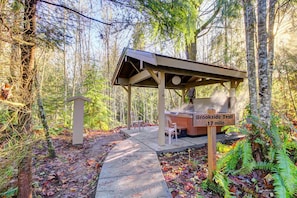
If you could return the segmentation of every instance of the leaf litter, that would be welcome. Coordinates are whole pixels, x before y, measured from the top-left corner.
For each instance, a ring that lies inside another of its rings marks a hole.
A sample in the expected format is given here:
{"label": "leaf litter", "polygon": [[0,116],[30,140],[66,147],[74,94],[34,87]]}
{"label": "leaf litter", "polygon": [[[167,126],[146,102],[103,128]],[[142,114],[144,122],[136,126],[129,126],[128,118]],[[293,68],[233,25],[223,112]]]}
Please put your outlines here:
{"label": "leaf litter", "polygon": [[[73,146],[71,133],[66,130],[61,134],[53,138],[53,141],[57,155],[56,159],[51,159],[47,157],[46,143],[43,141],[36,145],[34,149],[33,168],[33,183],[34,197],[94,197],[98,179],[104,160],[108,153],[114,146],[118,142],[126,138],[124,134],[119,133],[119,129],[107,132],[93,130],[88,132],[84,138],[84,143],[80,146]],[[205,191],[202,187],[202,183],[207,177],[207,147],[189,149],[181,152],[159,154],[159,159],[163,174],[169,189],[173,198],[187,198],[196,197],[217,198],[222,196],[209,191]],[[249,194],[255,197],[274,197],[271,175],[266,172],[255,171],[248,175],[228,176],[231,182],[230,191],[235,197],[242,197]],[[217,158],[222,156],[217,152]]]}
{"label": "leaf litter", "polygon": [[[207,147],[202,147],[200,148],[194,148],[185,150],[180,152],[168,153],[162,153],[158,156],[164,177],[173,198],[194,198],[198,197],[213,198],[219,198],[223,196],[210,191],[203,189],[203,181],[207,179],[208,174],[207,163]],[[251,173],[246,175],[230,175],[229,180],[231,181],[229,190],[233,195],[235,197],[246,197],[268,198],[277,196],[273,193],[272,176],[268,172],[256,170]],[[217,159],[221,157],[221,153],[217,152]],[[226,144],[232,144],[235,143],[231,141]]]}
{"label": "leaf litter", "polygon": [[33,156],[33,197],[64,197],[62,198],[71,197],[76,197],[85,198],[94,197],[98,179],[104,160],[110,150],[114,147],[116,143],[125,139],[125,135],[119,132],[119,129],[111,131],[102,131],[92,130],[88,131],[84,137],[83,145],[76,146],[72,145],[72,133],[65,129],[60,135],[55,136],[52,140],[56,151],[57,157],[53,159],[47,157],[47,149],[45,141],[41,141],[35,145]]}

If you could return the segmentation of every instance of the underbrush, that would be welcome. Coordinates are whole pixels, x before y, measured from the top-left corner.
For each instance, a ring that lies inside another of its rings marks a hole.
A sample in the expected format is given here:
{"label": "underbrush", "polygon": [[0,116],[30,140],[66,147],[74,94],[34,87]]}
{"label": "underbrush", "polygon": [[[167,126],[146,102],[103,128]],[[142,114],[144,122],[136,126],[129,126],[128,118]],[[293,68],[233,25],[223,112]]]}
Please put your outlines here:
{"label": "underbrush", "polygon": [[171,193],[173,198],[202,197],[210,198],[229,197],[256,197],[263,198],[276,197],[289,198],[297,197],[297,143],[291,128],[283,124],[279,118],[273,117],[271,125],[269,129],[257,119],[248,120],[253,124],[242,123],[242,126],[238,130],[247,136],[239,140],[222,143],[217,143],[217,164],[213,179],[207,179],[208,174],[207,163],[207,147],[186,150],[181,152],[160,154],[159,158],[164,177]]}
{"label": "underbrush", "polygon": [[[240,132],[246,135],[246,138],[237,142],[235,146],[218,160],[213,180],[207,182],[210,190],[212,186],[208,184],[213,182],[218,185],[224,193],[223,197],[230,197],[234,196],[239,197],[252,197],[256,196],[265,197],[297,197],[297,165],[296,163],[297,143],[292,137],[290,128],[283,125],[277,117],[273,117],[270,128],[267,127],[257,119],[251,118],[249,127],[243,127],[239,128]],[[245,122],[243,126],[249,126]]]}

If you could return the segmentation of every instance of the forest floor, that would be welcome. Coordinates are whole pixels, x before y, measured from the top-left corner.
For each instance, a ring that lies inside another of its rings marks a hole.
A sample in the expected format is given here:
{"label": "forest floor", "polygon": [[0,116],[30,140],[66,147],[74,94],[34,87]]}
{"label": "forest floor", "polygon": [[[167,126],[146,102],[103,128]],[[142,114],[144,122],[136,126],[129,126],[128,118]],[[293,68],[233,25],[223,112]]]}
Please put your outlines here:
{"label": "forest floor", "polygon": [[[88,131],[84,139],[84,144],[80,146],[73,146],[71,133],[68,130],[52,138],[57,156],[54,160],[47,157],[46,142],[42,141],[35,145],[33,164],[33,175],[34,197],[94,197],[98,179],[104,160],[110,150],[114,147],[116,143],[125,139],[125,135],[120,133],[119,129],[107,132],[97,131]],[[198,197],[198,196],[210,198],[223,197],[202,188],[203,182],[207,177],[207,148],[203,147],[198,149],[189,149],[179,152],[159,154],[159,159],[162,171],[165,179],[173,198],[179,198]],[[230,190],[237,197],[243,197],[248,194],[258,198],[267,197],[275,197],[271,183],[271,175],[264,172],[254,172],[245,176],[230,176],[231,183]],[[229,142],[230,145],[235,142]],[[221,155],[218,153],[217,158]]]}
{"label": "forest floor", "polygon": [[35,145],[34,151],[33,168],[33,175],[34,197],[61,197],[66,198],[74,197],[87,198],[95,196],[97,181],[105,158],[110,150],[114,147],[116,143],[125,139],[124,134],[119,133],[119,129],[112,131],[95,131],[97,130],[88,131],[84,137],[84,141],[83,145],[77,146],[72,146],[72,137],[70,132],[66,130],[60,134],[52,138],[52,139],[57,157],[53,159],[47,157],[46,142],[42,141]]}
{"label": "forest floor", "polygon": [[[208,174],[207,167],[207,147],[200,148],[190,149],[181,152],[167,153],[159,155],[159,159],[165,180],[171,193],[173,198],[194,198],[198,197],[211,198],[217,198],[224,197],[224,194],[215,193],[215,191],[222,193],[219,189],[217,185],[213,185],[212,188],[213,192],[202,187],[207,185],[202,182],[207,179]],[[241,197],[250,196],[260,198],[264,198],[275,197],[271,180],[272,176],[264,172],[254,172],[245,176],[237,175],[239,176],[230,176],[230,191],[234,197]],[[221,155],[217,153],[217,159]]]}

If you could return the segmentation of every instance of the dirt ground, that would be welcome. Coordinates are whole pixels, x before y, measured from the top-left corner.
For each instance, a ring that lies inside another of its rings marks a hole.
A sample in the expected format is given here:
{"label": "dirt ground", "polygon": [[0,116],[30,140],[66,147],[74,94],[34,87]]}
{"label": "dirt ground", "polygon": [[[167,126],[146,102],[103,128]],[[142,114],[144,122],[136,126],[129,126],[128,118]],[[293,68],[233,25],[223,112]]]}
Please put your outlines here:
{"label": "dirt ground", "polygon": [[83,145],[77,146],[72,146],[72,140],[71,133],[65,131],[61,134],[53,138],[53,142],[57,156],[54,160],[47,157],[46,144],[45,142],[40,142],[34,147],[33,172],[34,197],[61,197],[65,198],[76,197],[85,198],[94,197],[98,178],[101,169],[105,158],[110,150],[112,149],[117,142],[122,141],[126,137],[120,133],[118,128],[117,130],[105,132],[99,131],[88,131],[84,137],[84,141]]}
{"label": "dirt ground", "polygon": [[[194,198],[198,197],[211,198],[219,198],[224,196],[224,195],[211,192],[211,191],[203,189],[203,181],[208,177],[207,158],[207,147],[200,148],[196,148],[190,149],[180,152],[160,154],[159,159],[165,180],[168,186],[173,198]],[[250,196],[260,198],[268,198],[275,197],[271,181],[267,181],[268,176],[272,177],[271,175],[262,171],[253,171],[252,173],[244,176],[238,175],[229,177],[230,181],[230,191],[233,195],[233,196],[238,198]],[[221,157],[221,156],[217,154],[217,159]],[[228,143],[231,144],[232,140]]]}
{"label": "dirt ground", "polygon": [[[66,131],[59,135],[53,138],[55,149],[57,156],[54,160],[47,157],[46,145],[45,141],[37,143],[34,149],[33,168],[33,175],[34,197],[51,197],[56,198],[60,197],[67,198],[73,197],[86,198],[92,198],[95,194],[98,178],[105,158],[110,150],[120,141],[126,138],[124,134],[119,133],[119,129],[107,132],[97,131],[88,131],[84,139],[84,144],[80,146],[73,146],[70,132]],[[180,152],[159,154],[159,159],[165,180],[168,186],[173,198],[203,197],[210,198],[217,198],[223,196],[203,190],[202,183],[207,177],[207,148],[203,147],[198,149],[190,149]],[[263,172],[254,172],[246,176],[230,177],[231,182],[230,191],[235,193],[237,197],[242,197],[247,194],[252,194],[256,197],[262,198],[275,197],[271,184],[266,182],[267,173]]]}

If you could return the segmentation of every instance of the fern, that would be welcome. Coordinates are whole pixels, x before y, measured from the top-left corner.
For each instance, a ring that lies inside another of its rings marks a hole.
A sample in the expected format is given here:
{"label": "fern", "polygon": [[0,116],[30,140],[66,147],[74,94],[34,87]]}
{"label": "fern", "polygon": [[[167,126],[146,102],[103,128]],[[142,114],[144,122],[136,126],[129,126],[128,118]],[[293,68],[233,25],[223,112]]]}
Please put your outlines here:
{"label": "fern", "polygon": [[236,167],[239,162],[241,154],[240,151],[242,150],[240,149],[242,142],[241,144],[241,140],[239,143],[238,141],[234,148],[227,153],[226,153],[224,157],[220,158],[217,163],[217,170],[223,171],[223,172],[227,174],[232,173],[236,170]]}
{"label": "fern", "polygon": [[285,187],[290,195],[293,196],[294,192],[295,194],[297,190],[297,178],[296,176],[297,168],[292,162],[284,150],[278,150],[276,154],[277,161],[277,165],[279,170],[279,173],[284,182],[283,182]]}
{"label": "fern", "polygon": [[225,133],[242,132],[240,131],[242,130],[238,127],[233,125],[228,125],[224,126],[220,129],[223,131],[225,131]]}
{"label": "fern", "polygon": [[269,147],[268,150],[267,157],[269,161],[269,162],[273,162],[275,159],[276,152],[275,148],[271,147]]}
{"label": "fern", "polygon": [[283,180],[279,174],[275,173],[272,175],[274,180],[273,184],[274,186],[274,191],[277,196],[277,197],[284,198],[290,198],[290,196],[286,189],[286,188],[284,184]]}
{"label": "fern", "polygon": [[280,121],[274,116],[272,116],[271,122],[271,126],[269,130],[269,128],[265,128],[266,133],[271,139],[273,143],[273,147],[278,148],[276,149],[280,149],[282,146],[282,142],[284,141],[281,141],[279,128],[277,125],[277,123]]}
{"label": "fern", "polygon": [[4,198],[7,197],[7,198],[12,197],[16,197],[18,190],[18,188],[16,187],[14,188],[9,188],[6,192],[0,193],[0,196]]}
{"label": "fern", "polygon": [[255,169],[267,171],[276,172],[277,169],[275,164],[270,162],[257,162],[255,165]]}
{"label": "fern", "polygon": [[232,145],[226,145],[220,142],[217,142],[216,148],[218,152],[223,153],[227,153],[228,152],[232,149]]}
{"label": "fern", "polygon": [[256,138],[254,141],[254,142],[259,144],[263,146],[267,143],[261,138]]}
{"label": "fern", "polygon": [[205,180],[201,183],[202,190],[203,189],[205,191],[211,191],[221,196],[225,195],[224,194],[224,191],[222,187],[221,186],[216,184],[217,183],[210,181],[212,180],[207,179]]}
{"label": "fern", "polygon": [[230,182],[227,176],[220,172],[216,172],[215,170],[214,175],[214,179],[217,184],[223,188],[225,194],[224,197],[227,198],[231,197],[230,191],[229,190],[229,186]]}
{"label": "fern", "polygon": [[[231,174],[235,175],[239,173],[243,174],[247,174],[251,172],[254,169],[255,165],[255,161],[252,154],[252,150],[250,142],[246,140],[241,140],[243,141],[237,142],[236,146],[217,162],[217,170],[220,170],[227,174],[231,173]],[[240,167],[237,166],[240,165]]]}
{"label": "fern", "polygon": [[284,146],[286,146],[284,147],[288,150],[297,150],[297,142],[295,141],[286,141]]}
{"label": "fern", "polygon": [[[253,124],[248,128],[241,128],[240,130],[249,135],[245,140],[238,141],[234,148],[227,153],[217,162],[217,171],[214,175],[214,179],[217,184],[222,187],[225,193],[225,197],[230,197],[231,195],[229,191],[229,181],[227,176],[230,174],[248,174],[254,169],[266,171],[273,175],[274,182],[274,191],[277,197],[296,197],[297,193],[297,168],[287,152],[291,152],[292,157],[297,150],[297,142],[292,141],[285,130],[279,125],[279,121],[275,116],[272,120],[270,128],[266,127],[261,121],[253,117],[249,117],[249,123]],[[261,162],[256,162],[253,156],[252,146],[251,143],[255,143],[260,144],[261,153],[263,156]]]}
{"label": "fern", "polygon": [[245,141],[242,142],[242,157],[241,155],[242,160],[242,164],[240,169],[240,173],[243,174],[247,174],[251,172],[254,169],[255,165],[255,161],[252,154],[252,148],[250,142],[249,142],[245,140]]}
{"label": "fern", "polygon": [[289,151],[289,156],[293,162],[294,163],[296,163],[297,161],[297,141],[294,140],[290,138],[286,138],[284,142],[284,147],[287,151],[288,153]]}
{"label": "fern", "polygon": [[240,133],[242,133],[244,135],[249,135],[250,133],[250,131],[246,128],[242,128],[240,129]]}

